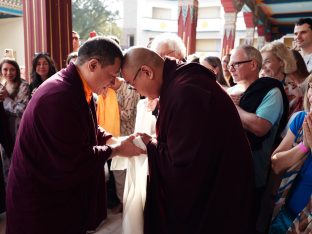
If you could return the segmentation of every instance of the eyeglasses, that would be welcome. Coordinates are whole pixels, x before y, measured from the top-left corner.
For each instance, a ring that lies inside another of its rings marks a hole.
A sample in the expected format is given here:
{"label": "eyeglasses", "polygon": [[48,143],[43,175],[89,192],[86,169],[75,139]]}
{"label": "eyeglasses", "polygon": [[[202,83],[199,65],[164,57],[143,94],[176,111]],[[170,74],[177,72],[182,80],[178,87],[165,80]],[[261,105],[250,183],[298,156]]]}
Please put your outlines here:
{"label": "eyeglasses", "polygon": [[131,86],[133,86],[130,88],[134,89],[135,83],[136,78],[137,80],[138,75],[141,70],[141,66],[136,72],[134,77],[132,81],[132,82],[127,81],[129,82],[125,82],[130,85]]}
{"label": "eyeglasses", "polygon": [[230,71],[231,68],[235,70],[238,69],[240,64],[242,64],[247,63],[253,61],[251,60],[244,60],[246,61],[235,62],[231,64],[230,63],[227,67]]}
{"label": "eyeglasses", "polygon": [[72,37],[73,40],[79,40],[79,38],[77,37]]}

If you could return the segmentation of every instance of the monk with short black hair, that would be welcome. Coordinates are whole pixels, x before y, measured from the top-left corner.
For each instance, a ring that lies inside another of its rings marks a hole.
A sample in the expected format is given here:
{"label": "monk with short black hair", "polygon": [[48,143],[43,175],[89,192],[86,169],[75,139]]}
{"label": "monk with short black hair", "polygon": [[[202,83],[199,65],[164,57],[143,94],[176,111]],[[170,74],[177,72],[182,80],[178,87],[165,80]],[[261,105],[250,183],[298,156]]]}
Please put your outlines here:
{"label": "monk with short black hair", "polygon": [[89,230],[94,230],[107,215],[104,167],[106,160],[117,155],[130,157],[144,152],[133,144],[134,135],[120,142],[116,141],[114,146],[107,145],[114,141],[109,133],[98,127],[96,118],[92,92],[99,94],[104,89],[114,84],[115,78],[119,74],[120,66],[123,57],[120,47],[112,40],[102,37],[97,37],[88,41],[79,49],[77,62],[69,64],[67,68],[62,70],[50,78],[40,86],[33,96],[26,109],[23,116],[16,141],[9,175],[7,191],[7,234],[29,233],[34,234],[52,234],[61,233],[72,234],[85,233]]}

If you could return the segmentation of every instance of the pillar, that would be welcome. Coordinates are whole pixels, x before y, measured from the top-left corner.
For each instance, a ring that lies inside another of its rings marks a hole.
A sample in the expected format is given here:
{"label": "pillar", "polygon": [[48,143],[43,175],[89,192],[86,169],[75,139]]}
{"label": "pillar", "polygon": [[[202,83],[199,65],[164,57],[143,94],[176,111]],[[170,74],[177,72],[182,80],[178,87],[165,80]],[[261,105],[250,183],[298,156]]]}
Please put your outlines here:
{"label": "pillar", "polygon": [[182,39],[186,47],[187,51],[187,55],[195,53],[196,49],[196,29],[197,25],[198,7],[198,0],[179,0],[178,32],[178,34]]}
{"label": "pillar", "polygon": [[265,28],[263,24],[258,24],[257,26],[258,38],[258,42],[257,49],[260,50],[261,50],[261,49],[265,44],[266,40],[265,39]]}
{"label": "pillar", "polygon": [[251,12],[244,12],[243,14],[244,20],[246,27],[246,35],[245,39],[244,44],[253,46],[254,42],[254,38],[255,26],[253,18],[253,13]]}
{"label": "pillar", "polygon": [[244,4],[244,2],[239,0],[234,1],[230,0],[221,0],[221,3],[223,6],[225,14],[224,15],[225,22],[224,27],[224,31],[222,45],[221,57],[226,54],[230,53],[230,52],[234,47],[235,38],[236,26],[237,13],[239,12]]}
{"label": "pillar", "polygon": [[268,42],[272,41],[272,33],[271,28],[266,28],[265,31],[265,41]]}
{"label": "pillar", "polygon": [[67,56],[72,50],[72,41],[71,37],[72,25],[72,4],[71,0],[23,0],[23,15],[24,27],[25,49],[25,73],[29,80],[29,72],[31,69],[34,53],[39,52],[47,52],[51,56],[59,70],[65,66]]}

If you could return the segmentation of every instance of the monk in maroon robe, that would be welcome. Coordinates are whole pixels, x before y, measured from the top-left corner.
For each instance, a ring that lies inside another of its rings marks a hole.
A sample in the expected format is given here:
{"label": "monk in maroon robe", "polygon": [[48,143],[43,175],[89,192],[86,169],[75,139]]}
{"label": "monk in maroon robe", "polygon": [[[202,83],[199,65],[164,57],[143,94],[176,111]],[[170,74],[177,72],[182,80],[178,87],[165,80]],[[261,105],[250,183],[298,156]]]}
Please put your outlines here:
{"label": "monk in maroon robe", "polygon": [[122,59],[122,52],[117,44],[106,38],[98,37],[87,42],[79,49],[77,61],[50,78],[41,85],[33,96],[23,115],[13,154],[13,160],[10,168],[7,191],[7,234],[81,234],[85,234],[87,230],[94,230],[107,215],[104,170],[104,164],[107,159],[116,155],[133,156],[143,152],[132,143],[134,136],[130,137],[113,147],[105,145],[111,136],[97,127],[92,91],[99,93],[105,88],[113,84],[119,70]]}
{"label": "monk in maroon robe", "polygon": [[189,64],[177,65],[175,61],[162,59],[155,53],[145,48],[136,47],[129,50],[125,55],[121,70],[124,78],[141,94],[152,99],[160,97],[159,108],[159,113],[156,130],[158,139],[153,139],[145,134],[140,134],[144,142],[147,146],[149,166],[149,175],[145,208],[144,213],[144,234],[170,234],[174,233],[185,234],[193,233],[244,234],[254,233],[255,221],[253,212],[254,188],[254,178],[251,152],[239,116],[233,103],[228,96],[216,82],[214,74],[203,66],[193,63]]}

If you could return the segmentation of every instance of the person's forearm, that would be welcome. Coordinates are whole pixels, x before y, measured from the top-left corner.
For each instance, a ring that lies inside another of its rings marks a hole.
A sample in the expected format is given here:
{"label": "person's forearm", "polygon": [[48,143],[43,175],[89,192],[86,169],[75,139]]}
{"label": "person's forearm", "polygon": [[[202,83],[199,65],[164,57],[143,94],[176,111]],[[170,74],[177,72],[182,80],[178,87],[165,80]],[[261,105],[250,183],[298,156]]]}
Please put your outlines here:
{"label": "person's forearm", "polygon": [[110,158],[110,159],[120,154],[120,144],[117,144],[113,146],[110,146],[112,150],[112,152]]}
{"label": "person's forearm", "polygon": [[116,145],[114,144],[120,143],[121,138],[120,140],[120,138],[112,137],[108,139],[106,143],[107,145],[111,146],[112,145]]}
{"label": "person's forearm", "polygon": [[242,109],[241,107],[237,106],[236,106],[242,122],[243,126],[244,129],[249,131],[256,135],[256,136],[261,137],[267,134],[271,128],[272,126],[268,121],[259,117],[255,114],[254,113],[250,113]]}
{"label": "person's forearm", "polygon": [[277,174],[283,171],[288,169],[292,166],[297,162],[303,158],[305,154],[301,149],[300,151],[299,144],[291,149],[286,151],[278,152],[272,156],[271,163],[272,161],[272,167],[273,171]]}

